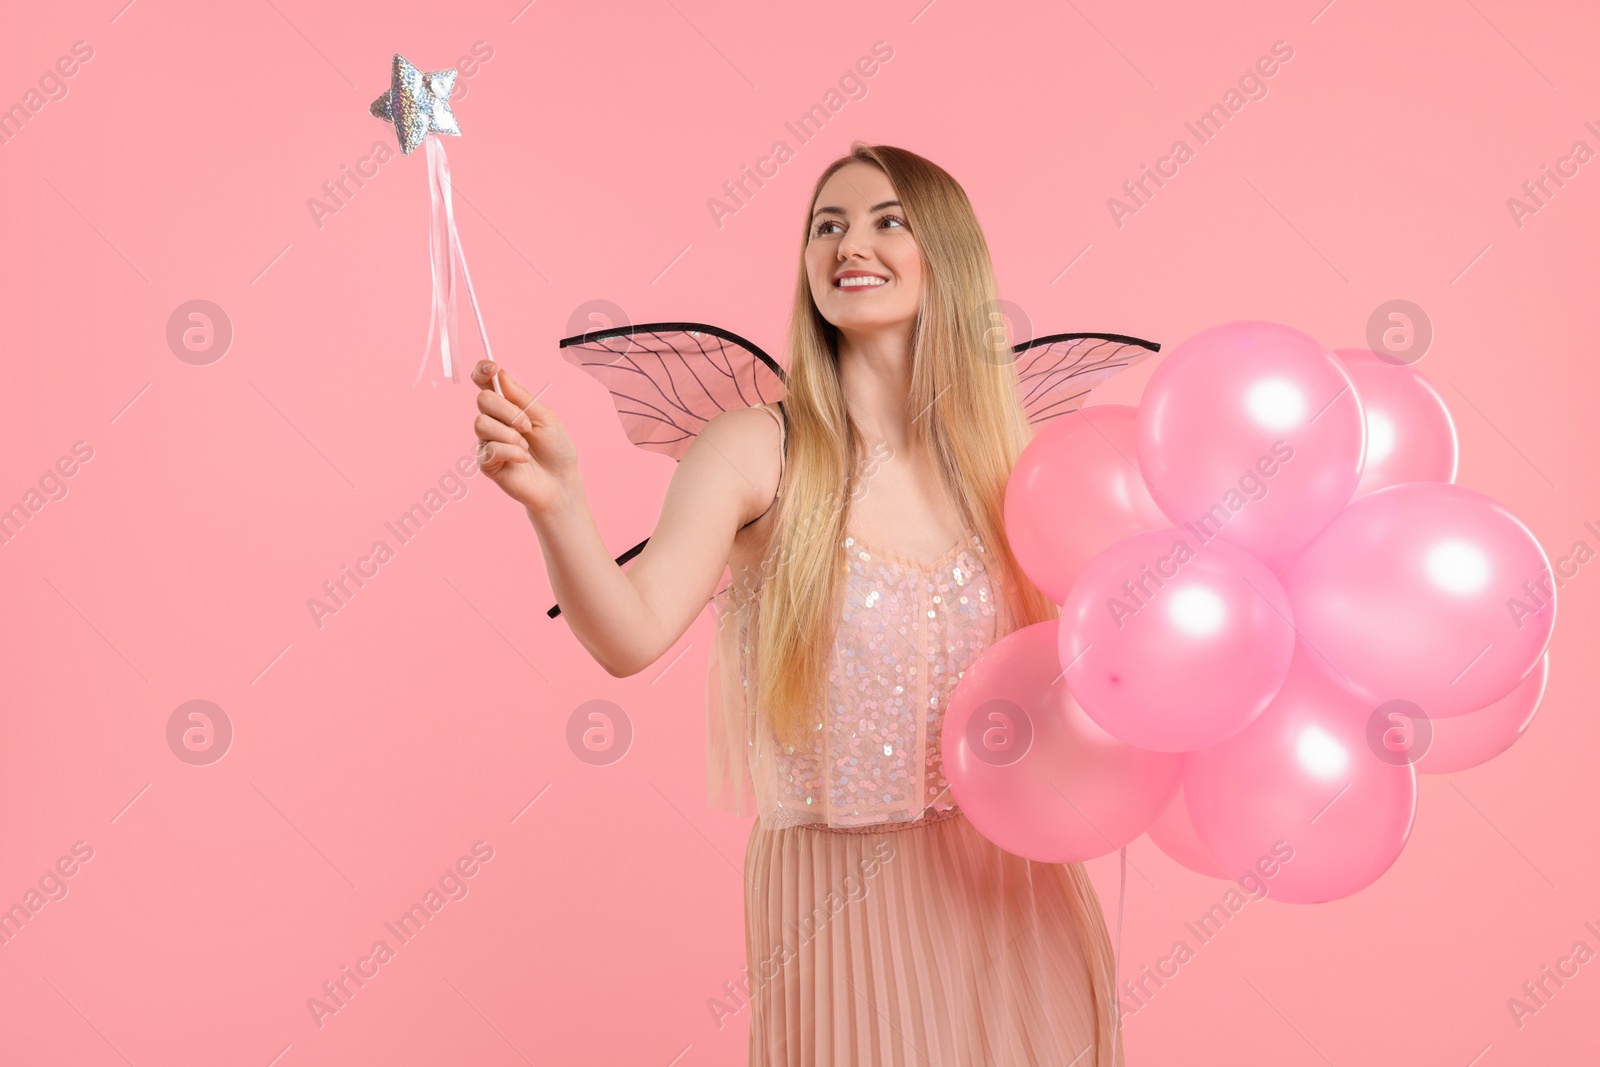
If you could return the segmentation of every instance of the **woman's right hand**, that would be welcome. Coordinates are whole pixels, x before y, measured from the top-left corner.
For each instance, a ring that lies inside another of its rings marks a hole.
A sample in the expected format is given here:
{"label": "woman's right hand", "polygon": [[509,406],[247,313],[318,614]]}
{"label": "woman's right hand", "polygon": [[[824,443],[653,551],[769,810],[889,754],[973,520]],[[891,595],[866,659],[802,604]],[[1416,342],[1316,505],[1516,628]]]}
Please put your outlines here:
{"label": "woman's right hand", "polygon": [[[472,378],[480,387],[474,431],[479,440],[478,467],[504,491],[534,514],[542,513],[578,493],[581,483],[576,446],[552,410],[531,395],[502,368],[489,361],[480,361],[473,369]],[[494,376],[498,372],[504,396],[494,390]]]}

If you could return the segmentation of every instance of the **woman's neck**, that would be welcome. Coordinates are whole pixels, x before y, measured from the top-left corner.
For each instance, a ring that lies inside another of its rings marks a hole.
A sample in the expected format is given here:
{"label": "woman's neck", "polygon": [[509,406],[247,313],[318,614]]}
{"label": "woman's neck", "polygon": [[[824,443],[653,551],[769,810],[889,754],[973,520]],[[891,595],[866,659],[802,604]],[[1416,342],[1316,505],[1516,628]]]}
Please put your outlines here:
{"label": "woman's neck", "polygon": [[913,429],[912,422],[920,413],[909,411],[912,370],[909,329],[875,331],[869,334],[845,334],[838,345],[841,384],[851,416],[864,436],[886,442],[898,452],[906,452]]}

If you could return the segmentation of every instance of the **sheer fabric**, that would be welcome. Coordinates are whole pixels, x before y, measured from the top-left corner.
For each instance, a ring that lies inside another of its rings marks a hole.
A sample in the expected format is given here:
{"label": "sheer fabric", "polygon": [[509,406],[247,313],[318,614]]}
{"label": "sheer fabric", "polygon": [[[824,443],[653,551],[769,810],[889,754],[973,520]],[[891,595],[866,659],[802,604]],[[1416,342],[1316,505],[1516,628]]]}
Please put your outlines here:
{"label": "sheer fabric", "polygon": [[968,665],[1011,624],[989,585],[982,544],[973,535],[931,568],[877,551],[852,536],[845,540],[848,574],[844,608],[829,671],[829,710],[808,752],[778,746],[748,697],[758,612],[754,589],[726,590],[718,602],[719,640],[710,715],[724,725],[710,779],[711,799],[735,800],[736,814],[757,813],[745,859],[746,977],[742,992],[750,1009],[749,1064],[765,1067],[911,1067],[1019,1067],[1036,1064],[1120,1067],[1114,955],[1097,895],[1083,865],[1039,863],[1006,852],[979,834],[954,803],[944,776],[939,734],[948,697]]}
{"label": "sheer fabric", "polygon": [[993,846],[957,808],[932,813],[914,823],[840,830],[804,825],[774,828],[759,818],[752,828],[745,859],[747,989],[749,1010],[748,1065],[764,1067],[1122,1067],[1124,1050],[1113,1040],[1117,1023],[1112,948],[1095,891],[1083,864],[1038,864]]}
{"label": "sheer fabric", "polygon": [[728,1012],[749,1008],[749,1060],[751,1067],[1019,1067],[1036,1064],[1121,1067],[1114,955],[1097,895],[1083,865],[1038,863],[1007,852],[980,835],[956,805],[944,776],[940,733],[948,700],[967,667],[1014,624],[991,584],[982,539],[971,532],[930,565],[881,551],[848,533],[842,545],[846,569],[844,604],[829,661],[826,711],[807,746],[780,745],[753,699],[756,638],[759,634],[759,581],[736,580],[713,600],[716,627],[707,680],[708,801],[738,816],[756,815],[745,858],[746,978]]}
{"label": "sheer fabric", "polygon": [[990,586],[983,562],[986,552],[978,536],[970,535],[928,566],[882,552],[851,535],[844,540],[846,571],[844,604],[828,672],[829,702],[808,746],[781,745],[753,704],[754,654],[759,624],[759,583],[733,583],[711,601],[717,624],[707,677],[708,803],[738,816],[757,814],[774,826],[814,823],[844,826],[913,821],[929,808],[944,810],[955,806],[943,774],[939,734],[948,697],[966,668],[1003,631],[1002,610]]}

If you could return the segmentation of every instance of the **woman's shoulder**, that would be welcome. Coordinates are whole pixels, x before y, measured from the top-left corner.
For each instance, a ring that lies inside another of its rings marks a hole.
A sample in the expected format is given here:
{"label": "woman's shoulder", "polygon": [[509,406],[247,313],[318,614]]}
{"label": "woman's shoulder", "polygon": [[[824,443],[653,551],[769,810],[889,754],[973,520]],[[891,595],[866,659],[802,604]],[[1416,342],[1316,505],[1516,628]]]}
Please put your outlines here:
{"label": "woman's shoulder", "polygon": [[765,427],[769,429],[784,420],[781,400],[767,403],[734,408],[719,413],[706,422],[700,435],[719,427],[724,432],[747,432],[752,428]]}
{"label": "woman's shoulder", "polygon": [[770,460],[775,472],[781,460],[787,427],[780,401],[723,411],[706,422],[697,436],[708,439],[719,448],[730,446],[738,450],[738,456],[760,461]]}
{"label": "woman's shoulder", "polygon": [[713,416],[700,431],[697,437],[711,437],[719,445],[741,445],[776,452],[789,425],[784,417],[781,402],[752,404],[747,408],[735,408]]}
{"label": "woman's shoulder", "polygon": [[748,525],[767,512],[777,495],[784,466],[785,429],[778,404],[764,404],[722,412],[707,422],[698,436],[740,474],[739,481],[751,498],[744,525]]}

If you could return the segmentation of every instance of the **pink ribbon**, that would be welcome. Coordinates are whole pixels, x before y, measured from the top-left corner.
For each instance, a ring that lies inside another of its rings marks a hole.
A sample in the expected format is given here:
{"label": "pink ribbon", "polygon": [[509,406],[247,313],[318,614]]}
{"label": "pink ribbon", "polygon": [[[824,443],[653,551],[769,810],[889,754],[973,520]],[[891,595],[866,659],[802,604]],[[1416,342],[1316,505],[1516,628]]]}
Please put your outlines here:
{"label": "pink ribbon", "polygon": [[[443,374],[453,382],[459,382],[452,360],[452,350],[457,350],[456,295],[456,272],[458,263],[471,304],[486,358],[492,360],[492,353],[454,218],[449,165],[443,144],[436,135],[425,139],[427,154],[431,203],[430,228],[430,263],[432,275],[432,303],[427,343],[414,385],[421,380],[431,354],[436,330],[439,334],[439,344]],[[497,373],[494,384],[497,392],[501,392]]]}

